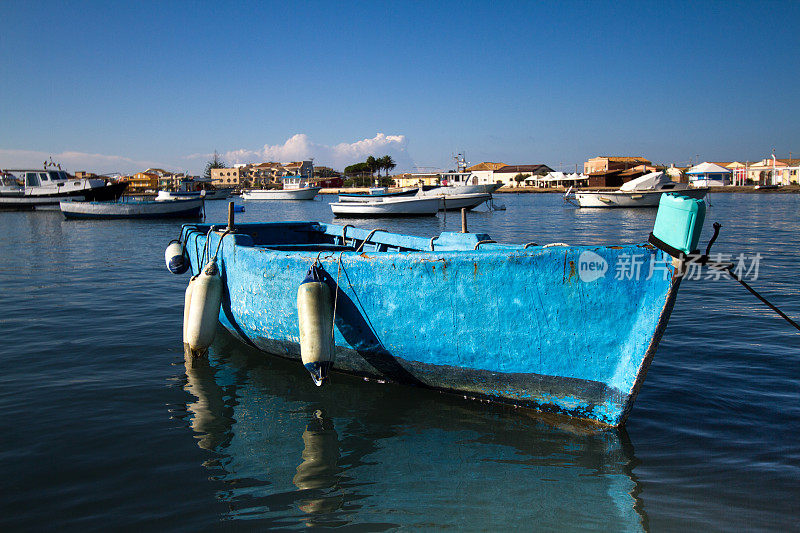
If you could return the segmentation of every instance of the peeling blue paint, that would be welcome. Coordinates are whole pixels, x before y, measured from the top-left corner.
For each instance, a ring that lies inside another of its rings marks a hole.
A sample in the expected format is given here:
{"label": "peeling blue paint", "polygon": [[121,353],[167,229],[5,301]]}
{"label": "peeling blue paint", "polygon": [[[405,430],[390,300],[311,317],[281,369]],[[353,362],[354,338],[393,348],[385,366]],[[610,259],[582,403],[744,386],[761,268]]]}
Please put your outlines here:
{"label": "peeling blue paint", "polygon": [[[649,246],[587,247],[572,246],[534,247],[488,243],[473,248],[489,235],[446,233],[432,239],[377,231],[358,254],[354,250],[370,232],[361,229],[309,222],[239,225],[237,234],[226,237],[218,255],[225,288],[220,322],[244,341],[272,354],[299,359],[296,291],[310,265],[317,259],[338,290],[335,339],[337,350],[334,370],[454,391],[551,412],[561,413],[615,426],[624,423],[670,313],[678,282],[669,256]],[[647,266],[652,258],[668,272],[667,278],[617,279],[612,270],[589,282],[582,281],[576,268],[582,252],[590,251],[613,266],[622,257],[635,257]],[[197,272],[209,225],[184,227],[193,272]],[[220,234],[211,233],[209,247],[216,249]]]}

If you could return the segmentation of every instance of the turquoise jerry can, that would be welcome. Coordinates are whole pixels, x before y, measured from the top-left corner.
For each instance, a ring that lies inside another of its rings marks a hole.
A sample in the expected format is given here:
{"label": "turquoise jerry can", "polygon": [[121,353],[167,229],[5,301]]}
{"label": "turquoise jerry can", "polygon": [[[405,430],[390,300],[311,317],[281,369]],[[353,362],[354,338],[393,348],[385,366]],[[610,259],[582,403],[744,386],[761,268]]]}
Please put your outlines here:
{"label": "turquoise jerry can", "polygon": [[652,235],[664,243],[681,252],[688,254],[697,250],[706,211],[706,205],[703,200],[689,197],[674,193],[662,194],[660,201]]}

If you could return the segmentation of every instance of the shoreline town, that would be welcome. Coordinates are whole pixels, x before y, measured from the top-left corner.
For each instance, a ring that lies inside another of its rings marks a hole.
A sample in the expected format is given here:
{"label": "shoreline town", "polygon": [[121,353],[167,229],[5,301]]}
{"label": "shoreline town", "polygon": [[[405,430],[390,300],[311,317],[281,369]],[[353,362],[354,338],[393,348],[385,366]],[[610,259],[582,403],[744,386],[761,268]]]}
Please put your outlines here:
{"label": "shoreline town", "polygon": [[[67,174],[69,179],[103,179],[115,183],[126,183],[125,194],[153,195],[161,191],[179,191],[207,189],[226,189],[236,193],[249,189],[282,189],[294,177],[306,177],[307,186],[320,188],[320,194],[367,191],[372,186],[403,188],[455,185],[499,185],[496,193],[562,193],[568,189],[614,190],[635,179],[652,172],[664,172],[673,182],[686,184],[690,187],[707,187],[713,192],[772,192],[800,193],[800,159],[768,157],[758,161],[704,161],[693,166],[659,165],[639,156],[600,156],[589,159],[584,163],[582,172],[565,173],[555,170],[546,164],[508,164],[500,162],[483,162],[469,166],[461,153],[455,156],[455,168],[451,170],[390,174],[385,165],[385,175],[368,168],[365,163],[353,165],[342,172],[326,166],[314,166],[312,159],[287,163],[271,162],[239,164],[209,169],[204,177],[152,167],[126,176],[120,173],[102,174],[82,170]],[[0,168],[0,179],[23,181],[25,176],[16,175],[14,169]],[[53,169],[64,170],[52,161],[44,163],[44,170]],[[356,167],[358,172],[345,172]],[[390,157],[389,164],[394,167]]]}

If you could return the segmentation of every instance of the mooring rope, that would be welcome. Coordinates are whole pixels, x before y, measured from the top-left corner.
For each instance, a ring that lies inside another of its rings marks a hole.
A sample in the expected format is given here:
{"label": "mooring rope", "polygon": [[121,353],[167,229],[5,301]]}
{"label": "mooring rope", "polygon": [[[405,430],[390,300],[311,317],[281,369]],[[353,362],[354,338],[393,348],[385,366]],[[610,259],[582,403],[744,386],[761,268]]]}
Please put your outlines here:
{"label": "mooring rope", "polygon": [[216,262],[218,254],[224,238],[227,235],[231,233],[231,229],[229,228],[224,231],[221,236],[218,243],[214,256],[213,261]]}
{"label": "mooring rope", "polygon": [[744,287],[753,295],[796,329],[800,332],[800,325],[793,320],[776,306],[770,302],[756,291],[748,284],[737,275],[734,271],[734,265],[731,263],[719,263],[707,262],[707,267],[717,270],[722,270],[726,272],[736,281]]}
{"label": "mooring rope", "polygon": [[355,229],[354,225],[347,224],[342,227],[342,242],[343,246],[347,246],[346,234],[347,228],[350,227]]}
{"label": "mooring rope", "polygon": [[337,269],[336,290],[334,300],[334,304],[332,320],[332,326],[331,335],[334,347],[335,349],[335,323],[337,308],[338,300],[339,284],[341,269],[341,260],[344,249],[339,254],[337,261]]}
{"label": "mooring rope", "polygon": [[[204,243],[203,252],[201,258],[201,263],[205,261],[206,261],[209,246],[209,242],[210,236],[213,230],[213,225],[209,230],[206,235],[206,238]],[[210,259],[210,256],[207,257]]]}

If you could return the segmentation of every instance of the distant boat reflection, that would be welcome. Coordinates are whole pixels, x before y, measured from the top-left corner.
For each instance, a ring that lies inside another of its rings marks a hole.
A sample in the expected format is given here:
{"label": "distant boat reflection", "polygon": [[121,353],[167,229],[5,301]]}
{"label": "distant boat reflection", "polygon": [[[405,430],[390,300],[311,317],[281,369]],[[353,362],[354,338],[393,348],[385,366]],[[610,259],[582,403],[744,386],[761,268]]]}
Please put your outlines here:
{"label": "distant boat reflection", "polygon": [[458,397],[389,384],[380,384],[337,374],[330,385],[320,389],[314,386],[301,365],[252,352],[224,332],[212,348],[211,363],[187,361],[185,390],[197,399],[186,404],[200,447],[214,453],[217,459],[208,465],[221,485],[216,495],[230,506],[225,520],[257,520],[274,527],[359,525],[373,530],[393,527],[491,529],[532,526],[543,529],[582,528],[644,532],[649,528],[633,472],[634,452],[626,434],[576,425],[564,419],[544,419],[524,412],[467,402]]}

